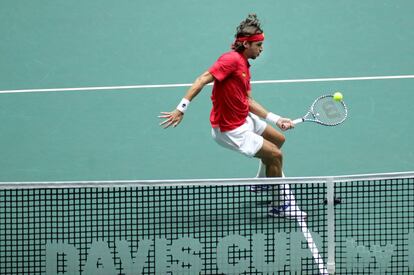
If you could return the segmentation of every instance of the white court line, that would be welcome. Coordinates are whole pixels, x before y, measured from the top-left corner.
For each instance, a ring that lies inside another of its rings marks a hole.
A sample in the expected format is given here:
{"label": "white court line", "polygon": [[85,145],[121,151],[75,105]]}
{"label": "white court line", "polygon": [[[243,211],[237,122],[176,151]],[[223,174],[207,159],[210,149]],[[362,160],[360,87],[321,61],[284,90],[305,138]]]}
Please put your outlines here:
{"label": "white court line", "polygon": [[315,263],[318,267],[320,275],[329,275],[329,274],[325,266],[325,264],[321,256],[314,240],[308,228],[305,220],[297,217],[297,221],[306,240],[310,251],[312,254]]}
{"label": "white court line", "polygon": [[[2,90],[0,90],[0,94],[27,93],[36,93],[59,92],[82,91],[116,90],[139,89],[151,89],[164,88],[185,87],[189,87],[193,84],[188,83],[184,84],[166,84],[144,85],[115,86],[82,87],[70,88],[55,88],[33,89]],[[414,75],[395,75],[391,76],[372,76],[350,77],[317,78],[305,79],[298,79],[276,80],[265,80],[251,81],[251,84],[266,84],[289,83],[295,83],[318,82],[345,81],[353,81],[376,80],[381,80],[404,79],[410,79],[414,78]]]}

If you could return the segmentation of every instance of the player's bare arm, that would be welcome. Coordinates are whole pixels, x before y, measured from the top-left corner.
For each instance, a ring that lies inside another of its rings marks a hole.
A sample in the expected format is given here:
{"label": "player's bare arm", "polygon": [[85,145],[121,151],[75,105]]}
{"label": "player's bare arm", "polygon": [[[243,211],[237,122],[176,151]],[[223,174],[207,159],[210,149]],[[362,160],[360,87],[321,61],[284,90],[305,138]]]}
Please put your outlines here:
{"label": "player's bare arm", "polygon": [[160,118],[164,118],[166,119],[159,124],[165,128],[167,128],[171,126],[175,127],[182,121],[185,111],[190,103],[199,93],[205,85],[214,81],[214,77],[210,72],[206,71],[197,78],[192,85],[176,109],[170,112],[161,112]]}
{"label": "player's bare arm", "polygon": [[273,124],[277,125],[280,129],[284,131],[288,129],[290,129],[294,127],[294,125],[290,119],[288,118],[281,117],[272,113],[267,110],[259,103],[252,98],[250,91],[249,92],[249,104],[250,112],[251,112]]}

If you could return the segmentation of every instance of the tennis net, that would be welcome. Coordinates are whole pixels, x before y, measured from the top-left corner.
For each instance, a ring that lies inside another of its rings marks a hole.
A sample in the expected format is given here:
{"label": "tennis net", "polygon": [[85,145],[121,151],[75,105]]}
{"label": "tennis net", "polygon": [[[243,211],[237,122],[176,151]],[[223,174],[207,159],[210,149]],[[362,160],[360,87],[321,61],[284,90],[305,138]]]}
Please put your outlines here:
{"label": "tennis net", "polygon": [[[400,173],[328,177],[267,179],[241,179],[141,181],[69,182],[0,182],[0,274],[198,274],[407,274],[414,271],[414,172]],[[306,223],[293,219],[269,217],[269,202],[277,203],[279,187],[287,183],[295,195],[297,205],[309,215]],[[250,192],[251,184],[270,185],[274,191]],[[318,252],[321,259],[319,263],[315,256]]]}

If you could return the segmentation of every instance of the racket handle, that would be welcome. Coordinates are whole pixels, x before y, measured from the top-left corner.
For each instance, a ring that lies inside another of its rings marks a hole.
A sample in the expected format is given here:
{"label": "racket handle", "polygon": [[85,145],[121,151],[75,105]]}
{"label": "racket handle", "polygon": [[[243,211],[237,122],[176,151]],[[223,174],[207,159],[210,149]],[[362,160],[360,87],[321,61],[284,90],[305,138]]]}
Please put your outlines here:
{"label": "racket handle", "polygon": [[291,122],[295,125],[304,121],[304,119],[303,118],[299,118],[294,120]]}

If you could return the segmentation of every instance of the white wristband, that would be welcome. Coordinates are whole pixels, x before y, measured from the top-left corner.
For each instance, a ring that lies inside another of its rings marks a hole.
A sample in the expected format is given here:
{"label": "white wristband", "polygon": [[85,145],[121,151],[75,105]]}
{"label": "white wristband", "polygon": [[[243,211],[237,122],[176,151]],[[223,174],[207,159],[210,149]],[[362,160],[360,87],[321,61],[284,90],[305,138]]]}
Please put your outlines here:
{"label": "white wristband", "polygon": [[276,124],[277,122],[277,121],[282,117],[271,112],[269,112],[266,117],[266,121],[268,121],[268,122]]}
{"label": "white wristband", "polygon": [[176,109],[183,113],[185,113],[190,103],[189,99],[183,98],[179,104],[177,105]]}

